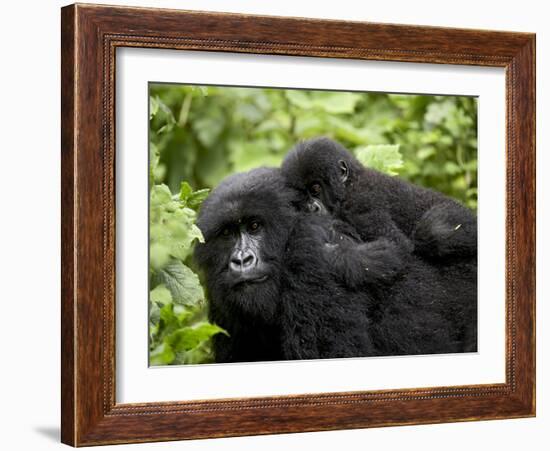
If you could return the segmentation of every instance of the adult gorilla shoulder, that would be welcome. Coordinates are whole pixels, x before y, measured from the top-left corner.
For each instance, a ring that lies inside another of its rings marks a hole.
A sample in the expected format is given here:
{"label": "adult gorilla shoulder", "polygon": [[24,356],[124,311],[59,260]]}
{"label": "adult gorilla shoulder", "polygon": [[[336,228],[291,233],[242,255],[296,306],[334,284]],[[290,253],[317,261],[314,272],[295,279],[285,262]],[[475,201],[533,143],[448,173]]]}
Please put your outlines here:
{"label": "adult gorilla shoulder", "polygon": [[353,226],[365,242],[383,237],[395,243],[405,250],[414,250],[419,255],[433,259],[473,258],[477,253],[477,221],[474,214],[454,200],[440,193],[415,185],[397,177],[392,177],[361,165],[359,161],[341,145],[327,138],[318,138],[300,143],[288,154],[283,163],[282,170],[289,186],[301,194],[301,200],[297,203],[308,210],[325,210]]}

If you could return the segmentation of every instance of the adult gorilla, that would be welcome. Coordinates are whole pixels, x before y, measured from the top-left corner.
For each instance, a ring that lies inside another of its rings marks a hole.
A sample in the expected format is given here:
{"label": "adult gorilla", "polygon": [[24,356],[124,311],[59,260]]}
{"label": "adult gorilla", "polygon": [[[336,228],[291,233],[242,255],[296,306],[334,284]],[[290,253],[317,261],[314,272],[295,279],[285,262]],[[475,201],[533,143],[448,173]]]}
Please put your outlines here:
{"label": "adult gorilla", "polygon": [[230,176],[217,187],[203,204],[199,214],[198,225],[205,237],[205,243],[196,247],[195,256],[205,275],[210,302],[209,319],[229,331],[229,336],[215,336],[214,342],[216,361],[222,362],[324,358],[476,351],[476,292],[475,275],[459,264],[438,269],[412,255],[401,252],[399,247],[383,239],[364,244],[348,225],[329,216],[301,213],[293,209],[295,191],[286,188],[280,171],[275,169],[257,169],[247,173]]}

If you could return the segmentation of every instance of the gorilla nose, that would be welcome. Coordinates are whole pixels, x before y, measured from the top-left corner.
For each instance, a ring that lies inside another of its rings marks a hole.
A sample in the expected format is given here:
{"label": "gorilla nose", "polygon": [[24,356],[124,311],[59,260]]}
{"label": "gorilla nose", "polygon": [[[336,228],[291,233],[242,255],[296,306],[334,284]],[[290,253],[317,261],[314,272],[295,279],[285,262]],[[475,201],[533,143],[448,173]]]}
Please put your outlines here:
{"label": "gorilla nose", "polygon": [[239,250],[234,252],[231,258],[230,263],[230,267],[233,271],[238,272],[245,272],[256,267],[257,259],[254,253],[250,250]]}

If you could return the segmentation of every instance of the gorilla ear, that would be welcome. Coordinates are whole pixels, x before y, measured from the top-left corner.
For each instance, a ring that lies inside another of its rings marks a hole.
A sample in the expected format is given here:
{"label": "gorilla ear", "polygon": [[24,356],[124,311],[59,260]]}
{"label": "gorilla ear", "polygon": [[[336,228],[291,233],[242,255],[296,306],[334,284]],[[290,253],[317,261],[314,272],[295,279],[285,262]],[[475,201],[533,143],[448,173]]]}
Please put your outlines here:
{"label": "gorilla ear", "polygon": [[347,163],[343,160],[341,160],[337,163],[339,164],[340,174],[340,179],[342,183],[345,183],[348,178],[349,175],[349,171]]}

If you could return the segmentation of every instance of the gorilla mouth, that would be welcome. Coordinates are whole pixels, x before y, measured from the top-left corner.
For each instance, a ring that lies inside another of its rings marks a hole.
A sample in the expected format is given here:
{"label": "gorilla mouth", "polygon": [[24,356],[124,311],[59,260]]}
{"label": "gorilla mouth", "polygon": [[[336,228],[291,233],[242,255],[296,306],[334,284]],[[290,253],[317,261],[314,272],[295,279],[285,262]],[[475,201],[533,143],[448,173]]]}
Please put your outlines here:
{"label": "gorilla mouth", "polygon": [[235,287],[250,284],[254,284],[261,283],[267,280],[269,275],[265,274],[259,274],[252,276],[254,275],[238,278],[240,279],[236,280],[233,286]]}

